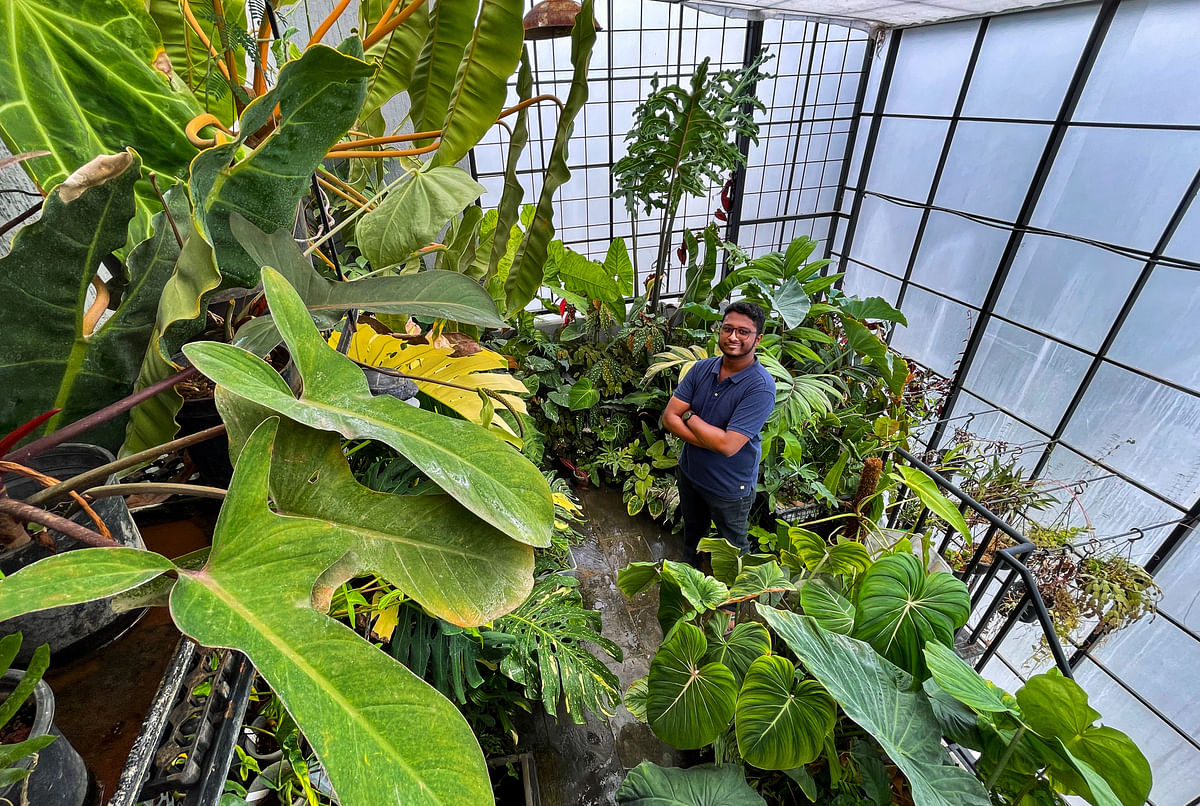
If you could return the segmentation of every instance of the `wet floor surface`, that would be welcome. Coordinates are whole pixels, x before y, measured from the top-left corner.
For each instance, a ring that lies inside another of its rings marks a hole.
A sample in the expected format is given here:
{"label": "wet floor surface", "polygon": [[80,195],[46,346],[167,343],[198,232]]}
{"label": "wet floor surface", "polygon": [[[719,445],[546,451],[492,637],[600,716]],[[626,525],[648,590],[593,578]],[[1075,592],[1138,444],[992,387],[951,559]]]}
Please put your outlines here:
{"label": "wet floor surface", "polygon": [[[616,588],[617,572],[632,561],[681,560],[680,537],[667,533],[647,517],[629,518],[619,491],[595,490],[580,493],[587,522],[582,531],[586,541],[571,548],[585,605],[601,612],[603,621],[602,633],[623,649],[624,661],[605,660],[619,678],[622,692],[634,681],[648,674],[650,661],[663,637],[657,621],[657,588],[628,599]],[[615,793],[628,770],[646,759],[662,765],[679,765],[680,753],[657,739],[648,727],[636,721],[623,705],[614,716],[604,721],[590,718],[585,725],[573,725],[569,717],[561,713],[557,723],[542,711],[534,721],[533,735],[521,741],[535,754],[542,805],[550,806],[588,806],[613,803]]]}

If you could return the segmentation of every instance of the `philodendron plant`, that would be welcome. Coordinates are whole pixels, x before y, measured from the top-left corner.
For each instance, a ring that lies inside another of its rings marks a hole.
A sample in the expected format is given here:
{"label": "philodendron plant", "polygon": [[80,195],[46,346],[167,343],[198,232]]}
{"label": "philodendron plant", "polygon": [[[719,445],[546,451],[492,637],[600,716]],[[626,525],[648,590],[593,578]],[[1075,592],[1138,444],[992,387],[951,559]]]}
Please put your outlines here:
{"label": "philodendron plant", "polygon": [[[554,507],[547,483],[535,467],[508,444],[474,424],[411,407],[389,396],[371,397],[361,369],[326,343],[297,292],[274,270],[264,269],[261,276],[274,321],[304,382],[298,398],[265,361],[235,346],[211,342],[188,345],[187,357],[217,384],[216,395],[237,466],[216,526],[211,552],[199,568],[152,552],[126,548],[85,548],[50,557],[0,581],[0,618],[113,595],[166,604],[180,630],[201,644],[244,651],[287,707],[325,767],[343,805],[488,803],[492,792],[480,748],[460,712],[438,692],[327,613],[332,592],[351,576],[378,573],[436,616],[459,625],[479,625],[500,616],[522,603],[532,587],[533,547],[549,545]],[[380,440],[406,457],[443,491],[438,495],[404,496],[373,492],[355,481],[342,450],[342,438]]]}

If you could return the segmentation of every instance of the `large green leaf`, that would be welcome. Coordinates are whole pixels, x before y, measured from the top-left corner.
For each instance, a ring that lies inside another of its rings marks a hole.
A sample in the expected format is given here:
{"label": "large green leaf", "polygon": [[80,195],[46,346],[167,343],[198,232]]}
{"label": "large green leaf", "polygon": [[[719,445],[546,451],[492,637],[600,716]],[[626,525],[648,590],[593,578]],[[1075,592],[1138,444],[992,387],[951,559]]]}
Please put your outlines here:
{"label": "large green leaf", "polygon": [[780,315],[786,328],[790,330],[801,325],[808,313],[811,306],[811,300],[794,278],[788,278],[777,288],[768,294],[773,310]]}
{"label": "large green leaf", "polygon": [[434,165],[454,165],[464,158],[496,120],[504,105],[507,93],[507,81],[516,68],[522,51],[523,37],[523,0],[483,0],[474,32],[464,51],[457,73],[442,129],[441,142],[432,161]]}
{"label": "large green leaf", "polygon": [[626,597],[631,597],[648,589],[651,585],[659,580],[660,574],[657,563],[640,561],[631,563],[618,572],[617,581],[618,588]]}
{"label": "large green leaf", "polygon": [[[353,123],[361,107],[372,68],[360,59],[320,44],[307,49],[301,58],[284,64],[275,87],[249,104],[242,114],[239,137],[233,142],[205,150],[193,161],[189,187],[200,230],[213,246],[221,273],[228,282],[249,287],[258,283],[259,267],[239,244],[230,227],[230,214],[237,212],[265,233],[294,226],[298,201],[309,191],[312,173],[332,146]],[[243,159],[235,160],[247,138],[268,124],[277,105],[280,116],[272,131]]]}
{"label": "large green leaf", "polygon": [[130,548],[82,548],[51,556],[23,568],[17,572],[0,579],[0,622],[21,614],[100,599],[133,589],[173,568],[169,560],[157,554]]}
{"label": "large green leaf", "polygon": [[573,132],[575,119],[588,98],[587,71],[596,35],[594,16],[594,0],[583,0],[580,11],[576,15],[571,37],[571,58],[573,74],[568,97],[560,114],[551,151],[534,217],[519,248],[504,285],[507,312],[513,313],[524,308],[533,298],[542,282],[548,247],[554,233],[553,206],[555,193],[571,176],[567,166],[569,141]]}
{"label": "large green leaf", "polygon": [[[522,108],[517,114],[513,128],[506,157],[503,189],[497,209],[494,232],[489,250],[479,249],[479,260],[487,265],[483,275],[489,279],[496,275],[502,260],[509,255],[509,244],[513,229],[519,222],[521,203],[524,197],[524,187],[517,175],[520,159],[527,145],[529,136],[527,108]],[[528,51],[522,48],[516,87],[519,101],[523,102],[532,98],[533,80]],[[515,257],[515,249],[509,259]]]}
{"label": "large green leaf", "polygon": [[11,152],[48,151],[49,155],[30,159],[22,164],[43,189],[49,190],[97,155],[135,147],[149,170],[167,176],[182,176],[196,151],[184,134],[185,125],[203,111],[178,78],[162,71],[160,34],[141,0],[0,0],[0,75],[0,134]]}
{"label": "large green leaf", "polygon": [[219,516],[208,561],[200,571],[181,570],[170,598],[171,615],[181,630],[202,645],[235,648],[245,653],[282,701],[322,762],[343,806],[375,806],[380,803],[431,804],[480,803],[491,797],[482,755],[466,721],[450,702],[400,664],[313,606],[314,584],[323,571],[338,563],[347,547],[327,521],[278,515],[267,504],[275,419],[254,432],[239,458],[229,492]]}
{"label": "large green leaf", "polygon": [[[82,417],[130,393],[138,373],[138,363],[151,337],[151,327],[162,289],[172,269],[177,248],[168,228],[159,219],[157,236],[136,248],[120,274],[105,283],[115,291],[124,285],[116,311],[89,332],[84,331],[92,280],[97,276],[100,261],[127,243],[127,226],[134,215],[134,186],[142,166],[136,154],[129,151],[97,159],[53,190],[45,202],[41,219],[23,228],[15,237],[10,254],[0,260],[0,389],[0,433],[4,433],[52,408],[63,409],[44,426],[47,432]],[[125,418],[117,418],[89,431],[89,440],[112,450],[120,446]]]}
{"label": "large green leaf", "polygon": [[780,553],[784,563],[797,572],[805,570],[812,574],[824,573],[851,577],[864,571],[871,566],[871,557],[861,543],[847,542],[830,545],[822,537],[800,527],[793,526],[788,529],[789,548]]}
{"label": "large green leaf", "polygon": [[[411,101],[410,117],[417,132],[439,130],[445,119],[463,55],[473,35],[475,21],[480,7],[480,0],[437,0],[430,9],[428,34],[415,65],[408,89]],[[429,144],[429,140],[420,140],[419,145]]]}
{"label": "large green leaf", "polygon": [[620,806],[765,806],[766,801],[746,783],[744,769],[740,764],[702,765],[685,769],[660,767],[649,761],[644,761],[628,773],[616,794],[616,803]]}
{"label": "large green leaf", "polygon": [[474,424],[410,406],[389,396],[371,397],[362,370],[330,347],[321,337],[301,299],[277,271],[263,269],[263,284],[275,321],[304,382],[303,395],[297,400],[270,366],[242,349],[214,342],[190,343],[184,352],[197,367],[219,385],[294,420],[318,429],[335,431],[348,438],[370,438],[382,441],[409,458],[421,471],[478,516],[514,539],[537,546],[548,546],[554,510],[548,485],[536,467],[505,443]]}
{"label": "large green leaf", "polygon": [[715,608],[727,600],[729,591],[725,585],[687,564],[668,560],[663,562],[662,577],[678,584],[683,595],[696,610],[703,613]]}
{"label": "large green leaf", "polygon": [[705,626],[707,649],[703,659],[704,663],[719,663],[729,668],[733,674],[736,683],[740,686],[747,670],[753,662],[771,651],[771,641],[769,632],[759,623],[739,623],[726,635],[727,619],[716,617],[709,620]]}
{"label": "large green leaf", "polygon": [[862,299],[852,298],[842,300],[839,305],[842,311],[854,318],[860,320],[874,319],[895,322],[907,326],[907,320],[901,312],[883,299],[879,297],[870,297]]}
{"label": "large green leaf", "polygon": [[[533,550],[483,523],[447,495],[403,496],[377,493],[358,483],[349,469],[339,436],[284,420],[279,427],[270,477],[271,494],[278,514],[327,520],[332,541],[335,534],[360,568],[378,573],[437,617],[461,626],[475,626],[492,620],[517,607],[528,595],[532,584]],[[216,392],[218,408],[228,428],[231,450],[235,457],[254,429],[274,413],[219,387]]]}
{"label": "large green leaf", "polygon": [[735,714],[735,728],[739,752],[745,761],[761,769],[784,770],[796,768],[815,760],[820,754],[827,739],[831,736],[836,719],[836,703],[815,680],[798,681],[795,666],[788,659],[775,655],[764,655],[753,662],[747,671],[738,696]]}
{"label": "large green leaf", "polygon": [[923,651],[929,671],[937,686],[960,702],[981,713],[1008,713],[1014,716],[1019,716],[1014,699],[1001,689],[983,678],[951,649],[937,642],[931,642],[925,646]]}
{"label": "large green leaf", "polygon": [[881,557],[864,575],[859,588],[854,636],[869,643],[882,655],[919,680],[928,675],[922,650],[926,644],[934,641],[953,647],[953,632],[965,624],[970,612],[970,599],[965,583],[946,572],[927,572],[915,556],[904,553]]}
{"label": "large green leaf", "polygon": [[[416,60],[429,32],[429,12],[425,9],[419,9],[398,28],[366,51],[365,59],[376,66],[376,71],[369,81],[366,97],[360,115],[360,121],[371,119],[389,100],[409,88]],[[389,4],[389,0],[363,0],[359,6],[359,24],[361,32],[369,32],[380,19]],[[370,133],[378,135],[384,134],[382,129]]]}
{"label": "large green leaf", "polygon": [[734,714],[738,686],[729,668],[718,662],[702,663],[707,648],[704,635],[697,626],[687,623],[681,623],[669,633],[651,662],[648,678],[647,715],[651,728],[660,739],[680,749],[696,749],[713,742],[727,727]]}
{"label": "large green leaf", "polygon": [[729,588],[727,596],[729,601],[743,601],[764,596],[773,596],[777,600],[780,594],[793,591],[795,587],[791,582],[789,576],[776,561],[770,560],[763,563],[746,567],[739,574],[734,584]]}
{"label": "large green leaf", "polygon": [[969,543],[973,540],[962,512],[942,494],[933,479],[919,469],[905,465],[896,465],[906,486],[916,495],[923,505],[929,508],[932,512],[955,528]]}
{"label": "large green leaf", "polygon": [[811,618],[785,611],[759,606],[759,610],[769,626],[782,638],[816,679],[824,686],[851,719],[873,736],[908,779],[916,806],[987,806],[990,802],[980,782],[970,773],[955,764],[941,743],[940,730],[924,692],[913,690],[913,678],[880,657],[867,643],[824,630]]}
{"label": "large green leaf", "polygon": [[818,579],[808,579],[800,590],[800,603],[805,615],[812,617],[820,626],[831,632],[846,635],[852,634],[855,619],[855,609],[853,603],[828,584]]}
{"label": "large green leaf", "polygon": [[376,208],[362,216],[356,228],[359,246],[373,268],[380,269],[406,262],[416,250],[433,242],[452,217],[460,212],[484,192],[483,186],[473,180],[469,174],[456,166],[450,165],[411,172],[390,189]]}

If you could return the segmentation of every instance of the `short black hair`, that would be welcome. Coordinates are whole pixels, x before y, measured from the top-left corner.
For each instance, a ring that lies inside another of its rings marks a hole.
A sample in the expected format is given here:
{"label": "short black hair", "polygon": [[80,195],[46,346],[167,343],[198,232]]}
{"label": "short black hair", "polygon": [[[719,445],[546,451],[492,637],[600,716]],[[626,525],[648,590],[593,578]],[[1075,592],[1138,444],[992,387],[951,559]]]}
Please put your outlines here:
{"label": "short black hair", "polygon": [[745,301],[738,301],[730,304],[726,307],[722,315],[722,320],[731,313],[739,314],[750,318],[753,322],[758,334],[763,333],[765,321],[765,312],[759,305]]}

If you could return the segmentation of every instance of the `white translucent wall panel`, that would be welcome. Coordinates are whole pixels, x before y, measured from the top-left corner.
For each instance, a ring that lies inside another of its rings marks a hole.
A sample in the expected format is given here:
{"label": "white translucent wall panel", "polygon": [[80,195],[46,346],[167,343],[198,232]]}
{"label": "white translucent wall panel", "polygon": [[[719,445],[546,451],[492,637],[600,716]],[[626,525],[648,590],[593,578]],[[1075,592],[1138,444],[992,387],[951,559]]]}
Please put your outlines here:
{"label": "white translucent wall panel", "polygon": [[854,233],[851,257],[870,266],[899,276],[903,275],[914,241],[921,215],[920,210],[895,204],[872,196],[867,196],[863,199]]}
{"label": "white translucent wall panel", "polygon": [[930,213],[912,272],[912,281],[941,292],[961,302],[976,307],[982,303],[1009,238],[1008,231],[968,220],[958,215],[934,211]]}
{"label": "white translucent wall panel", "polygon": [[1068,443],[1091,456],[1100,457],[1108,464],[1184,506],[1190,506],[1200,494],[1200,398],[1177,391],[1106,363],[1097,373],[1064,435]]}
{"label": "white translucent wall panel", "polygon": [[1200,28],[1200,4],[1192,0],[1127,0],[1120,5],[1098,56],[1076,114],[1076,120],[1171,124],[1200,122],[1200,59],[1196,58],[1194,32]]}
{"label": "white translucent wall panel", "polygon": [[894,278],[876,271],[852,261],[847,264],[844,283],[844,290],[847,294],[863,298],[874,296],[881,297],[894,305],[899,293],[900,281]]}
{"label": "white translucent wall panel", "polygon": [[1008,414],[996,410],[995,406],[968,392],[959,396],[953,412],[948,413],[946,444],[951,444],[954,432],[958,429],[963,429],[981,440],[997,443],[996,447],[1007,457],[1012,459],[1027,471],[1032,470],[1047,439],[1045,435]]}
{"label": "white translucent wall panel", "polygon": [[1073,128],[1068,131],[1033,216],[1032,225],[1103,241],[1127,245],[1149,251],[1155,246],[1200,163],[1200,131],[1163,131],[1134,129]]}
{"label": "white translucent wall panel", "polygon": [[1061,107],[1068,85],[1096,16],[1097,3],[992,18],[989,24],[963,110],[963,115],[1043,120],[1053,120]]}
{"label": "white translucent wall panel", "polygon": [[1164,595],[1159,605],[1162,610],[1167,612],[1194,631],[1200,631],[1200,587],[1195,584],[1200,577],[1200,541],[1194,540],[1194,534],[1190,536],[1170,558],[1156,578],[1157,582],[1164,589]]}
{"label": "white translucent wall panel", "polygon": [[979,27],[979,21],[965,21],[908,30],[903,32],[885,108],[887,113],[937,115],[949,115],[953,112],[962,84],[963,75],[972,51]]}
{"label": "white translucent wall panel", "polygon": [[1153,271],[1109,353],[1111,358],[1190,388],[1200,391],[1200,354],[1193,340],[1182,333],[1164,339],[1163,323],[1200,323],[1200,272],[1159,267]]}
{"label": "white translucent wall panel", "polygon": [[973,213],[1010,222],[1016,219],[1036,168],[1042,156],[1050,130],[1048,125],[963,121],[958,125],[934,201],[935,205]]}
{"label": "white translucent wall panel", "polygon": [[1076,350],[1019,327],[997,320],[988,322],[978,352],[965,380],[965,388],[1045,431],[1053,431],[1079,385],[1090,362],[1088,357]]}
{"label": "white translucent wall panel", "polygon": [[948,127],[947,121],[903,118],[885,118],[881,123],[875,153],[867,177],[867,189],[893,196],[924,202],[928,194]]}
{"label": "white translucent wall panel", "polygon": [[908,327],[898,326],[894,333],[891,344],[899,352],[912,358],[937,373],[948,377],[953,374],[969,334],[975,312],[951,300],[910,287],[901,306],[909,323]]}
{"label": "white translucent wall panel", "polygon": [[1120,310],[1142,267],[1140,262],[1078,242],[1052,237],[1029,235],[1022,240],[996,308],[998,314],[1043,331],[1083,348],[1094,350],[1099,347]]}
{"label": "white translucent wall panel", "polygon": [[1165,254],[1171,257],[1200,262],[1200,201],[1193,199],[1178,228],[1165,250]]}

